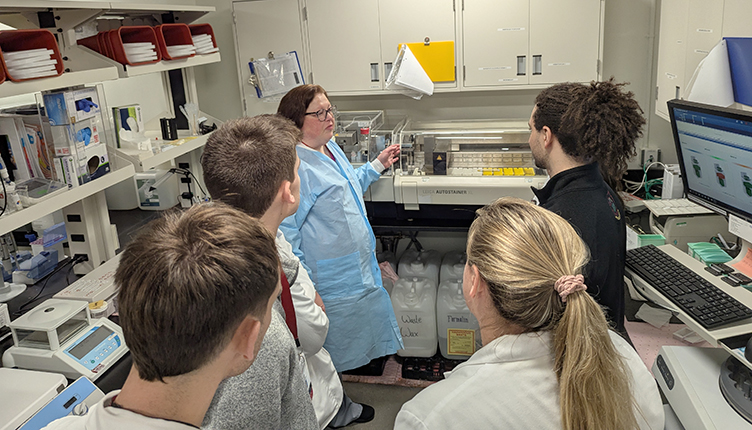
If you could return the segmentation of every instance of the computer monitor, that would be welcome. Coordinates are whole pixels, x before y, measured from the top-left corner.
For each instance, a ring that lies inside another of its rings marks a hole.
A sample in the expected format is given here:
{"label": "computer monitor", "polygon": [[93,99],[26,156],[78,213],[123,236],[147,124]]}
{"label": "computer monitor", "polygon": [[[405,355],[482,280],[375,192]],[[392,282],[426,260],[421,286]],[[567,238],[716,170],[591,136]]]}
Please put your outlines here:
{"label": "computer monitor", "polygon": [[681,100],[673,100],[668,102],[669,113],[685,192],[687,198],[725,216],[732,214],[752,222],[752,113],[734,109],[725,108]]}

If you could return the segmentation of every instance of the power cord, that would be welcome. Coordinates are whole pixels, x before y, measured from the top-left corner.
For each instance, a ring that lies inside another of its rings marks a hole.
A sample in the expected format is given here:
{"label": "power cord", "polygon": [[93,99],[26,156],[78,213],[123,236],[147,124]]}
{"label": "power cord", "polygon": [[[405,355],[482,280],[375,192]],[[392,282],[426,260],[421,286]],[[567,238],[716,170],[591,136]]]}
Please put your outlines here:
{"label": "power cord", "polygon": [[[210,199],[208,193],[204,190],[199,181],[196,177],[189,169],[179,168],[173,168],[168,171],[174,174],[175,173],[182,174],[187,178],[192,177],[195,182],[202,193],[203,193],[204,197],[203,201],[209,201]],[[189,193],[192,194],[190,190],[190,185],[188,185],[189,189]]]}
{"label": "power cord", "polygon": [[[37,300],[45,289],[50,279],[58,272],[67,266],[67,265],[72,264],[70,269],[72,270],[75,265],[88,260],[87,256],[80,255],[73,258],[69,258],[62,264],[58,264],[58,267],[45,277],[45,281],[37,294],[31,299],[21,305],[15,315],[19,316],[26,312],[25,308],[30,304]],[[67,280],[67,274],[66,276],[66,282]]]}
{"label": "power cord", "polygon": [[[658,178],[650,180],[647,180],[647,173],[650,168],[654,165],[661,165],[665,171],[666,167],[664,163],[656,161],[657,162],[652,162],[643,167],[643,172],[644,172],[642,180],[636,188],[630,187],[629,188],[634,190],[629,194],[634,195],[644,186],[647,199],[656,199],[660,198],[652,195],[649,190],[655,185],[662,183],[662,178]],[[629,183],[634,184],[634,182],[629,181],[628,184],[629,186]]]}

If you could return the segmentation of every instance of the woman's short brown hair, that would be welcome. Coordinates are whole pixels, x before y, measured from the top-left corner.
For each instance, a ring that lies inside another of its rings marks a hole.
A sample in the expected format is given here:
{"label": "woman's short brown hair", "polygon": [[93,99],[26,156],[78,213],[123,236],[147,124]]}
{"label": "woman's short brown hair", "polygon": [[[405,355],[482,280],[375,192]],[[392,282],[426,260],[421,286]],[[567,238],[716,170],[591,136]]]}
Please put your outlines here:
{"label": "woman's short brown hair", "polygon": [[218,203],[195,205],[184,213],[174,212],[154,222],[124,249],[115,276],[121,325],[136,368],[141,379],[152,381],[188,373],[206,365],[226,346],[242,320],[250,315],[263,322],[268,303],[279,282],[278,261],[275,239],[261,222],[240,211]]}
{"label": "woman's short brown hair", "polygon": [[302,128],[305,118],[306,110],[316,96],[316,95],[321,94],[328,98],[326,91],[321,86],[312,84],[306,84],[294,88],[285,95],[280,102],[277,113],[293,121],[298,128]]}

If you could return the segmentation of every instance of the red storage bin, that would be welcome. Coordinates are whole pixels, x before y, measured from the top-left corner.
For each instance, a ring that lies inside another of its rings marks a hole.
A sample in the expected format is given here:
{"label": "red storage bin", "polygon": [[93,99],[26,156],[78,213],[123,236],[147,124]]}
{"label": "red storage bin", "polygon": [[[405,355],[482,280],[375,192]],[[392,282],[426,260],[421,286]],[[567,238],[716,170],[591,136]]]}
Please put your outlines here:
{"label": "red storage bin", "polygon": [[101,32],[96,35],[100,49],[100,53],[105,56],[110,57],[110,55],[109,50],[107,46],[108,32],[104,31],[102,32]]}
{"label": "red storage bin", "polygon": [[180,45],[193,45],[190,28],[186,24],[178,23],[174,24],[163,24],[155,27],[157,38],[159,42],[159,49],[164,60],[171,60],[191,57],[195,55],[195,52],[189,55],[174,57],[170,56],[167,50],[167,46]]}
{"label": "red storage bin", "polygon": [[214,34],[213,29],[210,24],[203,23],[205,24],[192,24],[188,25],[192,36],[194,35],[207,34],[211,37],[214,48],[218,47],[216,39]]}
{"label": "red storage bin", "polygon": [[[110,57],[122,64],[132,65],[147,64],[159,62],[162,58],[154,28],[147,26],[124,26],[114,30],[110,30],[105,42],[109,41],[109,49],[111,49],[111,53]],[[126,56],[123,43],[141,43],[149,42],[155,44],[155,51],[157,56],[156,60],[133,63],[129,62]]]}
{"label": "red storage bin", "polygon": [[98,32],[98,34],[85,38],[77,40],[77,44],[84,46],[88,48],[97,52],[102,53],[102,50],[100,44],[100,37]]}
{"label": "red storage bin", "polygon": [[[63,62],[55,38],[51,32],[47,30],[4,30],[0,32],[0,61],[8,79],[15,82],[19,82],[28,80],[58,76],[63,73]],[[56,60],[56,75],[22,79],[13,77],[8,71],[5,58],[2,53],[36,49],[43,49],[49,49],[53,51],[50,58]]]}

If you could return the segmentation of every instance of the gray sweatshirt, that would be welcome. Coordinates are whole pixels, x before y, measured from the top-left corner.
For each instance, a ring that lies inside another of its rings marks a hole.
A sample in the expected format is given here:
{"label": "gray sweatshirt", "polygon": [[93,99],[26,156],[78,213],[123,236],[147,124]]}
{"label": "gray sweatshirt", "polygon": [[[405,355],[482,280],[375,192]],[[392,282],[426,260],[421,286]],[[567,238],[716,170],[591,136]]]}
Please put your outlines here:
{"label": "gray sweatshirt", "polygon": [[257,357],[252,365],[243,374],[227,379],[220,384],[202,424],[203,429],[242,430],[249,429],[258,430],[297,429],[304,430],[320,430],[304,379],[300,359],[294,341],[280,313],[281,305],[276,301],[272,313],[272,319]]}

